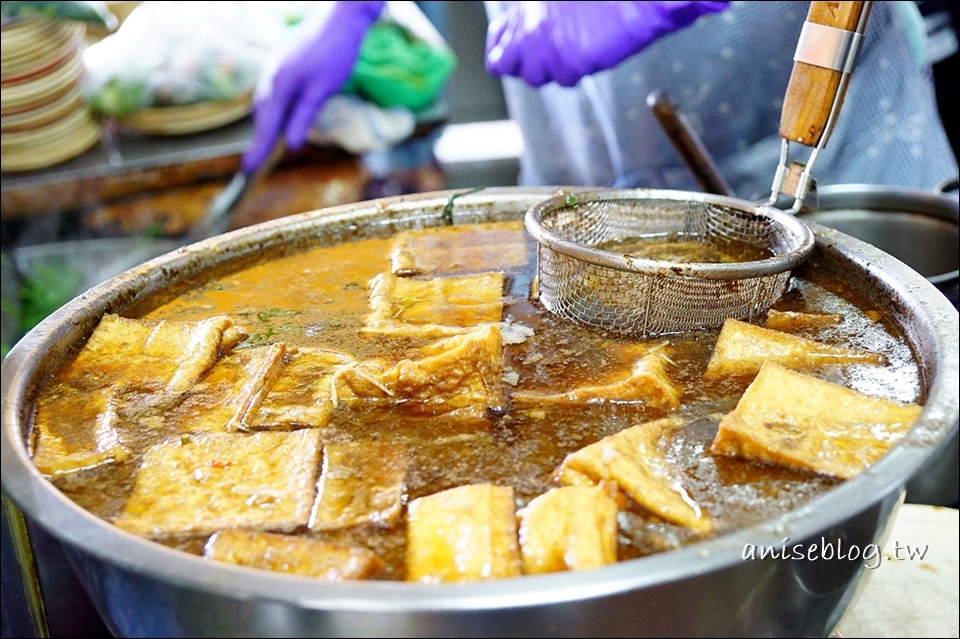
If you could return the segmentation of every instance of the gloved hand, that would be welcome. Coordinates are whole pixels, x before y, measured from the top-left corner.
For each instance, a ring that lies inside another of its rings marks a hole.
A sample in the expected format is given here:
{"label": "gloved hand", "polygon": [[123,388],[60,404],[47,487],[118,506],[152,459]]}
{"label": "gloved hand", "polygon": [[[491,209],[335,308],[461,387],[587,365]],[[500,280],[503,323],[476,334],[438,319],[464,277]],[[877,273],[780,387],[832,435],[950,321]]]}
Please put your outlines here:
{"label": "gloved hand", "polygon": [[688,26],[702,15],[724,10],[730,2],[518,2],[490,23],[486,43],[486,69],[494,76],[517,76],[536,88],[553,80],[563,86],[573,86],[584,76],[613,67],[660,38]]}
{"label": "gloved hand", "polygon": [[241,161],[242,170],[248,174],[254,173],[266,161],[282,131],[288,148],[295,151],[302,147],[318,113],[326,101],[340,90],[350,77],[365,36],[382,12],[385,2],[336,2],[329,16],[284,59],[274,77],[269,95],[254,107],[255,131],[251,142]]}

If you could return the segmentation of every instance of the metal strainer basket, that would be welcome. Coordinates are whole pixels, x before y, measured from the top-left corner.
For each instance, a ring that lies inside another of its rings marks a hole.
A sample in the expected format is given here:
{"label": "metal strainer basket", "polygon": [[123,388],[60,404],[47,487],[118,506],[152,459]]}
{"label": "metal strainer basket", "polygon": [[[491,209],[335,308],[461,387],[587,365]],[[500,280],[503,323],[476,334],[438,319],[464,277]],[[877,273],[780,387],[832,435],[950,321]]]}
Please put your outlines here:
{"label": "metal strainer basket", "polygon": [[[728,318],[750,320],[767,311],[786,289],[792,269],[807,258],[815,245],[811,230],[796,218],[812,182],[811,170],[836,121],[860,46],[871,2],[812,2],[794,57],[795,63],[784,101],[780,125],[782,149],[769,200],[761,204],[721,196],[666,190],[603,190],[563,194],[536,205],[526,214],[526,228],[538,242],[538,278],[536,295],[545,308],[562,318],[623,334],[649,336],[720,326]],[[705,244],[726,239],[769,251],[769,257],[746,256],[740,261],[723,262],[650,259],[624,254],[623,243],[660,238]],[[798,161],[788,165],[790,140],[813,148],[806,166]],[[773,206],[788,187],[795,198],[791,210],[784,212]]]}
{"label": "metal strainer basket", "polygon": [[[718,326],[727,318],[750,319],[766,311],[785,291],[792,268],[801,263],[813,249],[815,239],[807,226],[788,213],[732,198],[704,195],[699,198],[684,191],[630,190],[605,190],[558,195],[533,207],[526,213],[525,226],[538,242],[538,271],[537,294],[544,307],[562,318],[620,333],[643,336]],[[717,237],[767,249],[774,255],[767,259],[736,263],[683,263],[640,258],[606,250],[598,247],[645,237],[677,237],[704,244]]]}

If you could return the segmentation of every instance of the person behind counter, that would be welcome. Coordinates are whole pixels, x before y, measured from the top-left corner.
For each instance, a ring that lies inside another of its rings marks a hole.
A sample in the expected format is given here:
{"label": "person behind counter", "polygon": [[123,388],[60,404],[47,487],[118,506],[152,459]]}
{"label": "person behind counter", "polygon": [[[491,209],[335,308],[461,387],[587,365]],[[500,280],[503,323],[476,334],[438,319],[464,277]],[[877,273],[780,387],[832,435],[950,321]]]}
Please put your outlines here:
{"label": "person behind counter", "polygon": [[[487,71],[502,79],[509,115],[520,125],[524,140],[520,179],[522,185],[565,185],[697,189],[696,183],[646,106],[646,95],[658,88],[673,96],[701,134],[704,143],[736,196],[755,198],[769,190],[780,153],[779,122],[781,105],[793,64],[792,59],[809,4],[777,2],[485,2],[489,23],[485,57]],[[915,52],[922,49],[923,26],[913,2],[874,2],[858,64],[848,87],[844,110],[817,165],[817,176],[824,183],[875,183],[930,189],[959,171],[938,113],[929,66]],[[303,145],[318,109],[346,83],[367,29],[379,18],[384,2],[338,2],[330,17],[283,60],[267,95],[255,106],[255,135],[243,159],[244,171],[253,172],[263,163],[281,133],[292,150]]]}

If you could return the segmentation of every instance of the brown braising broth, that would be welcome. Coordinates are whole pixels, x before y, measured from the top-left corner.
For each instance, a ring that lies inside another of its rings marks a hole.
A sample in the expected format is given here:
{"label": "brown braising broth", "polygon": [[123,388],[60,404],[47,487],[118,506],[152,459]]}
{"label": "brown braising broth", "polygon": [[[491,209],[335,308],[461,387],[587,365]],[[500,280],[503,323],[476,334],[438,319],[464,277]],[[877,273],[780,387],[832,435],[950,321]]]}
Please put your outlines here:
{"label": "brown braising broth", "polygon": [[620,240],[613,242],[599,244],[596,248],[632,257],[681,263],[703,263],[707,264],[734,263],[757,261],[773,257],[773,252],[766,248],[740,241],[716,236],[690,238],[678,233],[669,235]]}
{"label": "brown braising broth", "polygon": [[[505,346],[505,370],[516,373],[516,383],[506,389],[562,391],[611,371],[628,369],[644,346],[669,340],[673,348],[669,373],[683,391],[681,411],[689,425],[664,444],[668,457],[685,473],[687,491],[715,522],[717,535],[769,519],[814,498],[835,485],[836,481],[734,459],[712,457],[706,450],[714,436],[720,416],[733,408],[749,379],[705,384],[700,379],[719,331],[703,331],[645,341],[611,336],[569,324],[546,313],[528,296],[537,266],[532,239],[527,266],[509,270],[503,320],[530,326],[536,333],[525,342]],[[373,441],[402,442],[408,446],[407,501],[459,485],[486,482],[514,487],[518,508],[551,487],[551,474],[567,454],[625,428],[667,415],[668,409],[649,409],[637,404],[596,404],[573,407],[547,406],[506,412],[485,429],[454,425],[444,418],[398,417],[382,409],[351,413],[343,410],[322,430],[323,442]],[[195,320],[214,315],[228,315],[250,336],[241,347],[253,347],[281,341],[304,347],[327,347],[365,357],[401,358],[421,344],[409,339],[359,337],[357,331],[369,309],[367,296],[370,279],[390,268],[391,240],[377,238],[318,248],[276,259],[208,281],[143,315],[149,319]],[[911,403],[923,399],[919,372],[913,353],[892,324],[884,320],[862,296],[835,279],[810,267],[796,271],[789,292],[777,303],[776,309],[843,314],[842,324],[799,333],[818,340],[886,353],[889,363],[886,367],[851,366],[818,372],[819,376],[865,392]],[[55,479],[59,488],[83,507],[108,520],[118,514],[131,488],[138,452],[126,463]],[[664,522],[635,506],[620,514],[620,560],[675,548],[697,538],[684,528]],[[314,538],[369,547],[388,564],[390,579],[404,579],[405,525],[402,518],[393,528],[360,527],[343,531],[298,533]],[[169,542],[182,550],[200,554],[205,537]],[[145,448],[171,434],[145,429],[136,438]]]}

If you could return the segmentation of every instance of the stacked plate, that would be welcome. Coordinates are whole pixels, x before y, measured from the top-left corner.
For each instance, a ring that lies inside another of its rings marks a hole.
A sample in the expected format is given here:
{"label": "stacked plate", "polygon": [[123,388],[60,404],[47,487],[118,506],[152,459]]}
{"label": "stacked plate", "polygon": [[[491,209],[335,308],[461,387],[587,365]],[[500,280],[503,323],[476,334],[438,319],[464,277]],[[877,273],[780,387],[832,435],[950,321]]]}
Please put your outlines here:
{"label": "stacked plate", "polygon": [[214,129],[239,120],[248,115],[252,109],[252,91],[248,91],[232,99],[223,101],[211,101],[188,105],[150,108],[141,110],[118,120],[124,125],[142,132],[155,135],[184,135]]}
{"label": "stacked plate", "polygon": [[3,172],[34,170],[67,160],[85,151],[99,140],[101,127],[84,102],[79,84],[84,68],[81,54],[85,43],[83,22],[47,20],[37,18],[24,20],[3,26],[0,35],[0,153]]}

